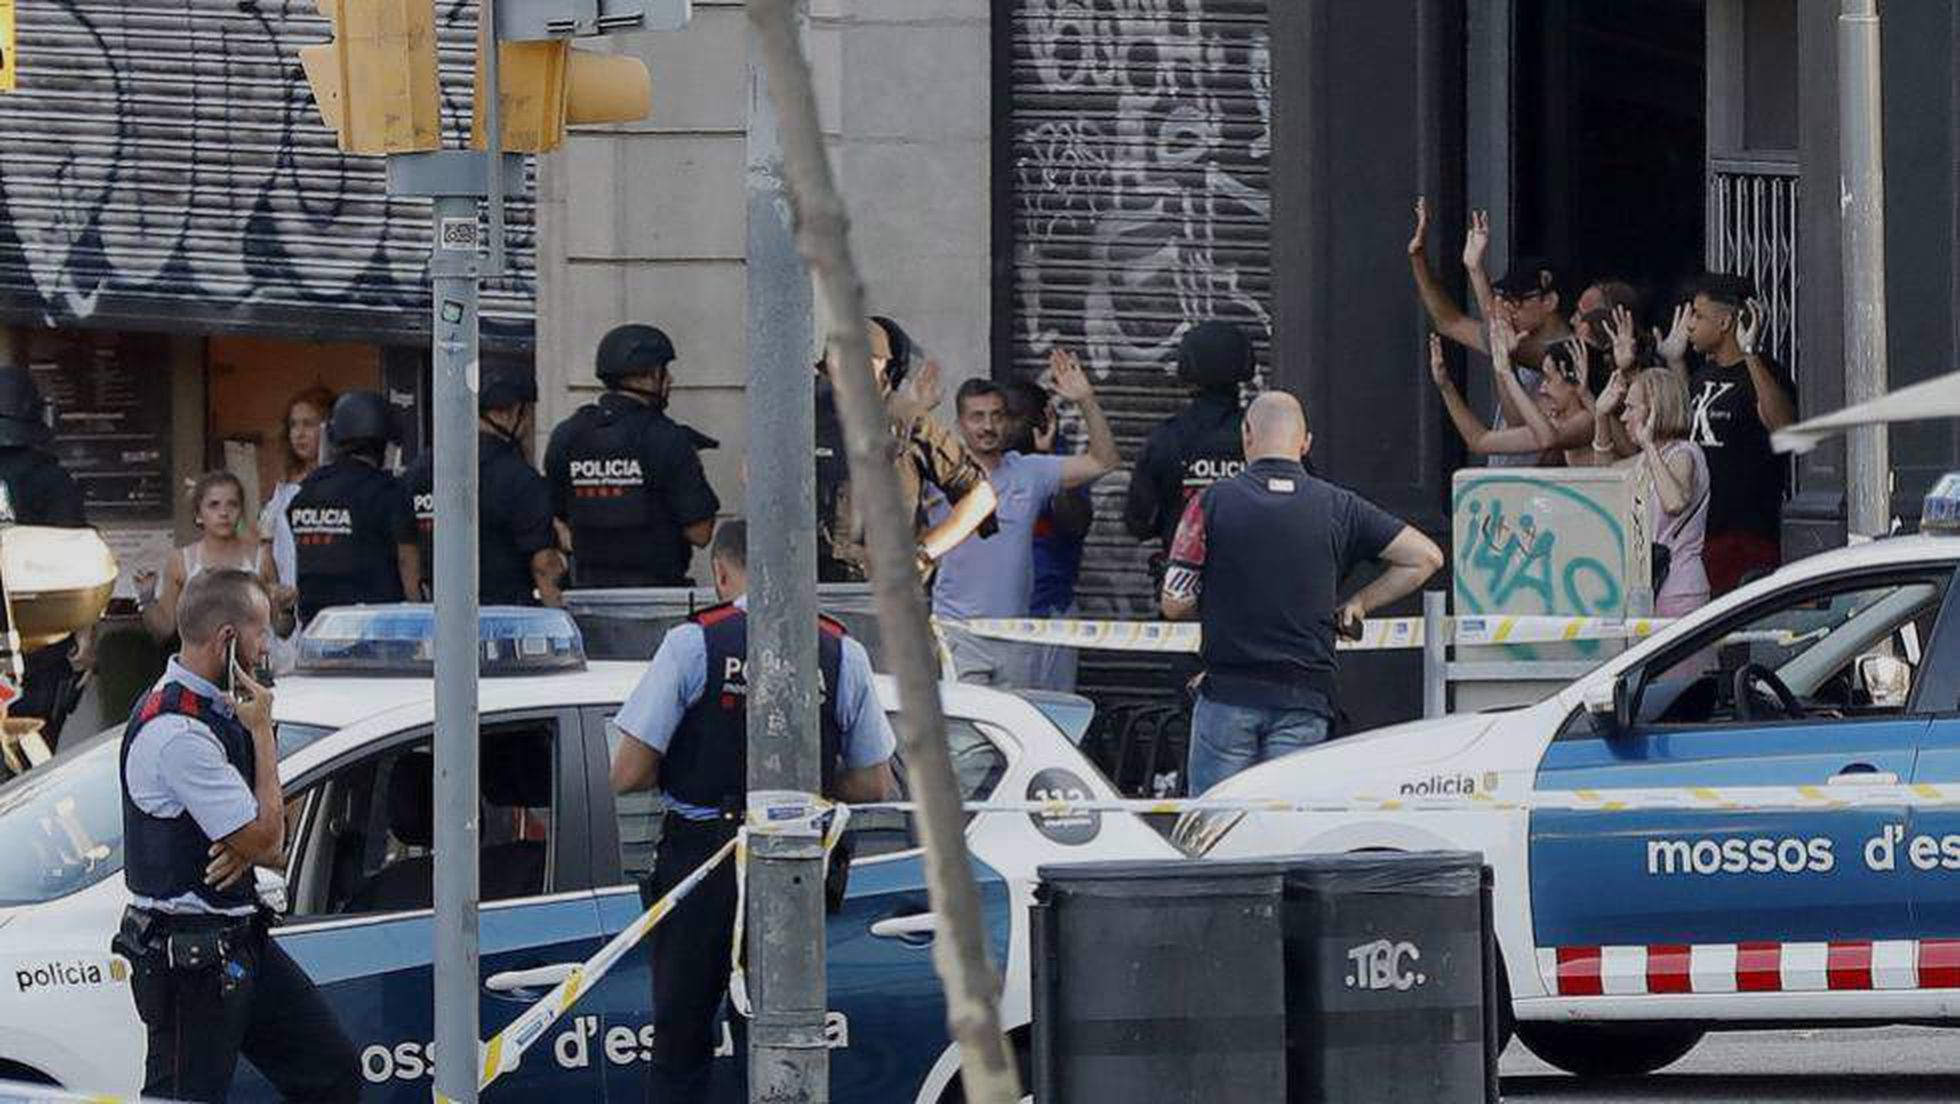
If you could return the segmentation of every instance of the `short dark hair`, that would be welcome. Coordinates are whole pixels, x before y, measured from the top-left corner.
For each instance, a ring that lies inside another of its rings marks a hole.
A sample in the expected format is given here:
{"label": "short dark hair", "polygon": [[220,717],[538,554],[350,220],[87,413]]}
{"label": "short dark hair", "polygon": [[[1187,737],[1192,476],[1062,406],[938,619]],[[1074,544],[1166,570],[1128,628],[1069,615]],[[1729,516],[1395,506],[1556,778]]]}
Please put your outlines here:
{"label": "short dark hair", "polygon": [[1006,392],[1002,386],[990,379],[976,378],[968,380],[961,384],[956,393],[956,412],[963,411],[965,405],[970,399],[989,396],[1000,396],[1005,406],[1007,402]]}
{"label": "short dark hair", "polygon": [[256,574],[239,568],[203,571],[186,584],[178,605],[177,618],[179,635],[189,644],[209,643],[224,624],[250,620],[256,612],[254,596],[270,601],[264,585]]}
{"label": "short dark hair", "polygon": [[745,571],[747,567],[747,556],[746,521],[740,517],[722,522],[715,531],[710,550],[711,561],[722,562],[731,567]]}
{"label": "short dark hair", "polygon": [[1708,273],[1696,284],[1695,293],[1732,310],[1740,309],[1749,300],[1755,296],[1755,286],[1748,277],[1725,273]]}

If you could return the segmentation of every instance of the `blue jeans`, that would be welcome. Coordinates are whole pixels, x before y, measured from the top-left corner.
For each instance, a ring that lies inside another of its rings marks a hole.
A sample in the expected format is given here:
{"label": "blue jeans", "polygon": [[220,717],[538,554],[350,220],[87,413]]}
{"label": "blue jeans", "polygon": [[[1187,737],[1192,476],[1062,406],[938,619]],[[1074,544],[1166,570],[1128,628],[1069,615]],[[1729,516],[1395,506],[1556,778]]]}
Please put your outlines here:
{"label": "blue jeans", "polygon": [[1325,741],[1329,734],[1329,719],[1316,711],[1294,708],[1273,708],[1233,705],[1214,701],[1200,693],[1194,708],[1188,760],[1187,793],[1198,796],[1219,782],[1251,766]]}

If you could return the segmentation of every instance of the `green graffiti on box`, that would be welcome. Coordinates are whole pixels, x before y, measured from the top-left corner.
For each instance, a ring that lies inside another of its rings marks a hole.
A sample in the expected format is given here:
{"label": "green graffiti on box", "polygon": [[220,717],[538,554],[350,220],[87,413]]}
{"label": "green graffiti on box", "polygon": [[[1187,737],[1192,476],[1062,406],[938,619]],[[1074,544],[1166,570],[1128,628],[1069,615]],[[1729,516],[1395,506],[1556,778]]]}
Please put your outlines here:
{"label": "green graffiti on box", "polygon": [[[1452,507],[1454,562],[1454,609],[1461,614],[1557,615],[1618,617],[1628,615],[1630,598],[1647,588],[1647,542],[1642,489],[1629,473],[1619,469],[1556,469],[1522,472],[1476,468],[1456,473]],[[1604,644],[1596,641],[1546,647],[1513,646],[1505,654],[1514,659],[1600,657]]]}

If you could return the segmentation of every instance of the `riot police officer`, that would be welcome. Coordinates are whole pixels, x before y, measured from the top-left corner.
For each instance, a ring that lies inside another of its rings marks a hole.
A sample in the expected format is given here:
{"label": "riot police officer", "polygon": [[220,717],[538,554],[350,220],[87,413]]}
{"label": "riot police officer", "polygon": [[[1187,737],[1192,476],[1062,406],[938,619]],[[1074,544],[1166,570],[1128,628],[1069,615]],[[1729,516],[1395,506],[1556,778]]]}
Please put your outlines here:
{"label": "riot police officer", "polygon": [[[522,444],[538,394],[533,374],[510,365],[483,368],[479,391],[479,601],[485,605],[563,605],[559,584],[564,565],[557,547],[549,486],[524,455]],[[416,511],[423,576],[434,590],[431,563],[435,514],[433,487],[434,454],[432,449],[420,455],[406,476]]]}
{"label": "riot police officer", "polygon": [[[0,352],[0,395],[0,482],[5,488],[12,523],[77,529],[86,525],[83,492],[44,446],[52,439],[51,415],[26,365],[7,360],[4,347]],[[91,663],[93,628],[25,655],[23,694],[8,711],[12,716],[43,719],[43,735],[51,747],[56,746],[61,725],[76,702],[80,673]]]}
{"label": "riot police officer", "polygon": [[382,466],[386,445],[394,436],[392,413],[384,396],[374,391],[352,391],[335,401],[327,429],[335,459],[307,476],[287,511],[296,544],[298,608],[302,626],[323,608],[336,605],[399,602],[422,594],[414,508],[404,485]]}
{"label": "riot police officer", "polygon": [[[655,901],[717,852],[737,831],[745,805],[747,768],[746,701],[746,524],[735,518],[717,532],[710,560],[720,605],[698,612],[666,634],[645,674],[613,721],[624,734],[611,767],[615,794],[658,788],[668,796],[660,846],[642,898]],[[655,1101],[695,1099],[708,1089],[716,1014],[727,989],[736,892],[733,866],[725,861],[651,935],[654,1030],[650,1098]],[[891,786],[894,738],[875,692],[868,654],[838,623],[824,617],[819,626],[821,776],[825,794],[849,802],[883,801]]]}
{"label": "riot police officer", "polygon": [[1232,477],[1243,469],[1240,386],[1254,378],[1255,364],[1253,343],[1238,325],[1214,319],[1194,326],[1184,334],[1178,347],[1177,377],[1198,392],[1184,409],[1154,429],[1147,439],[1129,484],[1124,514],[1125,527],[1138,540],[1160,539],[1161,548],[1151,559],[1153,578],[1161,577],[1163,563],[1188,500],[1213,483]]}
{"label": "riot police officer", "polygon": [[138,699],[120,741],[124,875],[131,899],[110,948],[131,963],[130,991],[147,1035],[143,1096],[192,1101],[224,1101],[242,1053],[287,1101],[354,1102],[362,1091],[359,1057],[311,980],[267,934],[269,916],[258,901],[252,868],[281,863],[287,822],[278,771],[271,692],[247,674],[265,659],[272,608],[262,583],[249,571],[223,569],[203,572],[186,585],[176,616],[182,646],[155,687]]}
{"label": "riot police officer", "polygon": [[581,587],[685,586],[693,548],[707,546],[720,503],[702,471],[698,450],[719,447],[716,441],[670,419],[665,412],[673,381],[671,365],[677,354],[669,336],[653,326],[630,324],[616,327],[603,338],[596,353],[596,374],[609,390],[595,403],[583,406],[553,431],[546,453],[545,474],[551,486],[555,514],[570,529],[574,585]]}

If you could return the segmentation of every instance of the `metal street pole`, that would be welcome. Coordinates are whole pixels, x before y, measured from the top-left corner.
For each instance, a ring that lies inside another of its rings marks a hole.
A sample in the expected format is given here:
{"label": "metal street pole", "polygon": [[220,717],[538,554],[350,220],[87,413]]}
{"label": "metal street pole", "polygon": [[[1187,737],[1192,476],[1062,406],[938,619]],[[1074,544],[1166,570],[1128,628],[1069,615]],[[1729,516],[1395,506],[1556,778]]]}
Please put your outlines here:
{"label": "metal street pole", "polygon": [[[814,517],[814,410],[809,279],[796,247],[783,178],[778,127],[759,63],[750,58],[747,146],[746,324],[748,429],[746,506],[749,524],[748,790],[815,793],[821,789]],[[747,951],[753,1015],[749,1035],[749,1099],[758,1104],[820,1104],[828,1100],[828,1054],[823,1033],[827,1001],[822,847],[815,834],[752,836],[749,854]]]}
{"label": "metal street pole", "polygon": [[[1841,233],[1845,333],[1844,399],[1847,406],[1868,401],[1886,393],[1888,373],[1884,233],[1884,193],[1880,24],[1875,0],[1843,0],[1839,22],[1839,102],[1841,133]],[[1891,515],[1888,428],[1878,424],[1851,429],[1847,445],[1846,490],[1848,534],[1879,537],[1889,530]]]}

